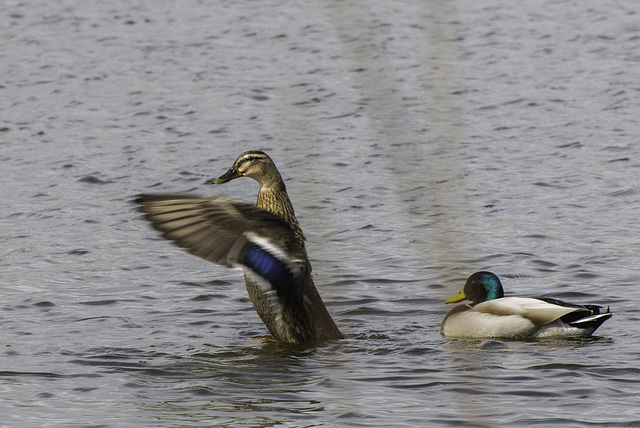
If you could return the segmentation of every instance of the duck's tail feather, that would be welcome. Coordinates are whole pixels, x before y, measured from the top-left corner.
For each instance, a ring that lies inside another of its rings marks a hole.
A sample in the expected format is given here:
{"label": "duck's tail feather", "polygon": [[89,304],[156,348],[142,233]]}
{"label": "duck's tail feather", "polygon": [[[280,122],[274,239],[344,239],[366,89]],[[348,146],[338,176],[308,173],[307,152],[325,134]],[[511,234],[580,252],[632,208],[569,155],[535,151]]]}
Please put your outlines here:
{"label": "duck's tail feather", "polygon": [[[588,330],[592,333],[596,330],[607,320],[613,315],[608,306],[606,312],[600,313],[598,306],[590,315],[568,322],[572,327]],[[588,306],[594,306],[593,304]]]}

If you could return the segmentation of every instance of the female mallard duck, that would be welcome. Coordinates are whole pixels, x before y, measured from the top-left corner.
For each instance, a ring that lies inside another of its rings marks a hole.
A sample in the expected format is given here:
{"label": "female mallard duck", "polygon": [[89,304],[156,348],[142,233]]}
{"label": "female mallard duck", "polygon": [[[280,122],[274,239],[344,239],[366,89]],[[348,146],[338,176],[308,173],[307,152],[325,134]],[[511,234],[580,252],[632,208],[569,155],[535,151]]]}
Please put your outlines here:
{"label": "female mallard duck", "polygon": [[600,306],[592,305],[579,305],[548,298],[504,297],[502,285],[498,277],[490,272],[476,272],[468,278],[463,288],[459,293],[445,301],[445,303],[459,302],[466,299],[473,303],[455,306],[445,317],[441,325],[441,333],[448,337],[484,338],[491,337],[498,338],[589,336],[603,323],[613,315],[608,308],[606,312],[600,314]]}
{"label": "female mallard duck", "polygon": [[139,209],[164,238],[172,241],[192,254],[220,265],[232,267],[239,266],[243,268],[247,290],[255,309],[273,336],[279,340],[296,343],[318,340],[338,339],[343,337],[327,310],[312,280],[311,267],[305,248],[305,237],[296,218],[282,178],[271,158],[262,151],[249,151],[240,155],[226,173],[214,180],[212,184],[224,183],[243,176],[255,179],[260,185],[256,206],[242,201],[221,197],[204,198],[183,194],[169,194],[139,195],[135,201],[139,205]]}

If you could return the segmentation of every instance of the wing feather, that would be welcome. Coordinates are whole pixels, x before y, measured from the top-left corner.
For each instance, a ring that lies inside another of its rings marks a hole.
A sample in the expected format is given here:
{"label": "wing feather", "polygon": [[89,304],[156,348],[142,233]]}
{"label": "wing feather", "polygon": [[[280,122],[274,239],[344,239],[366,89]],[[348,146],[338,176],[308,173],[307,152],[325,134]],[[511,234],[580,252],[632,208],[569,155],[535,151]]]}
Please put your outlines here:
{"label": "wing feather", "polygon": [[569,307],[561,306],[533,298],[513,297],[503,297],[503,298],[491,300],[479,303],[473,307],[472,311],[485,313],[502,316],[518,315],[527,319],[538,326],[548,324],[569,313],[584,310],[579,307]]}
{"label": "wing feather", "polygon": [[138,206],[138,211],[144,213],[145,217],[162,236],[194,255],[214,263],[226,266],[248,266],[244,257],[250,246],[257,246],[282,262],[293,275],[300,272],[305,261],[304,250],[295,244],[296,240],[295,232],[279,217],[243,201],[220,197],[205,198],[183,194],[145,194],[137,196],[134,201]]}

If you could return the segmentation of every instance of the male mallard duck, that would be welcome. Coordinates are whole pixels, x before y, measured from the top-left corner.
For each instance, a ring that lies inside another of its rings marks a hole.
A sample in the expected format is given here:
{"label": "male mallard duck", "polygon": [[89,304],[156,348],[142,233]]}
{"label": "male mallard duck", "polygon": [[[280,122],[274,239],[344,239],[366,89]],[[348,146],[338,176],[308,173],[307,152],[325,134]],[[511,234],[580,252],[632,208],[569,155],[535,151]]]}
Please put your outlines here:
{"label": "male mallard duck", "polygon": [[473,303],[455,306],[445,317],[441,325],[441,333],[448,337],[484,338],[491,337],[513,338],[536,337],[589,336],[604,322],[612,316],[608,307],[605,313],[600,313],[600,306],[592,305],[578,305],[550,298],[504,297],[502,285],[498,277],[490,272],[476,272],[469,277],[461,291],[444,302],[453,303],[467,299]]}
{"label": "male mallard duck", "polygon": [[224,183],[243,176],[255,179],[260,185],[256,206],[242,201],[221,197],[204,198],[183,194],[169,194],[139,195],[135,201],[146,217],[164,238],[172,241],[192,254],[217,264],[232,267],[239,266],[243,268],[247,290],[255,309],[273,336],[279,340],[296,343],[318,340],[338,339],[343,337],[327,310],[312,280],[311,267],[305,248],[305,237],[296,218],[282,178],[271,158],[262,151],[249,151],[240,155],[226,173],[214,180],[212,184]]}

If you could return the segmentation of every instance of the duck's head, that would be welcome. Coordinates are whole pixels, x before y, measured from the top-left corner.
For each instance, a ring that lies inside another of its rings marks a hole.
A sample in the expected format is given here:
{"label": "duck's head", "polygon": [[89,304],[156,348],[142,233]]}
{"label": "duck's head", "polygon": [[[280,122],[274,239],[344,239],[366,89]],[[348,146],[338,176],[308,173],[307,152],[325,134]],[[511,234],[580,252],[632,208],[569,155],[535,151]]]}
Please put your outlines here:
{"label": "duck's head", "polygon": [[460,292],[446,300],[445,303],[452,303],[459,302],[463,300],[469,300],[476,304],[484,301],[496,299],[504,297],[502,285],[497,275],[491,272],[481,271],[473,274],[468,278],[463,288]]}
{"label": "duck's head", "polygon": [[240,177],[248,177],[252,178],[262,185],[267,181],[280,179],[279,173],[270,157],[265,152],[255,150],[245,152],[240,155],[229,170],[221,176],[212,181],[212,184],[218,184],[227,182]]}

